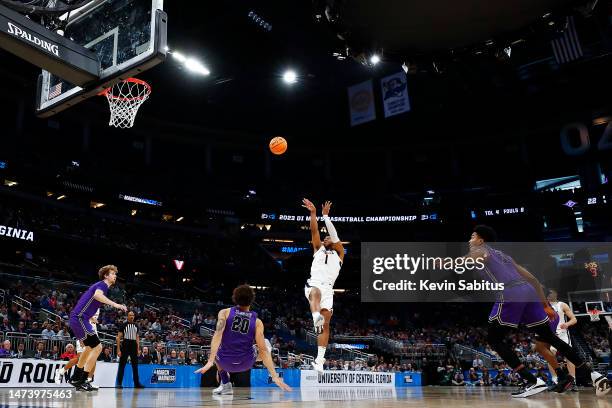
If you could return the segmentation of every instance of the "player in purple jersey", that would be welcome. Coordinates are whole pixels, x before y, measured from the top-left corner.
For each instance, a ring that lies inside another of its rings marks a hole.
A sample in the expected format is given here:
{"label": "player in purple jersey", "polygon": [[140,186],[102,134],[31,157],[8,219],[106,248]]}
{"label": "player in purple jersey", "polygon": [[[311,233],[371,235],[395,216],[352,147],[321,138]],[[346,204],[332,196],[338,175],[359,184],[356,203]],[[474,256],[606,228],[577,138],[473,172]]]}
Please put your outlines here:
{"label": "player in purple jersey", "polygon": [[[477,225],[469,240],[470,251],[467,257],[483,260],[485,266],[483,270],[486,278],[496,283],[504,283],[505,288],[501,293],[489,316],[488,342],[492,347],[512,369],[520,375],[526,383],[513,397],[527,397],[546,390],[547,386],[541,379],[537,379],[521,362],[513,349],[513,345],[507,342],[511,329],[523,325],[536,334],[538,340],[553,346],[578,368],[586,364],[575,349],[557,337],[550,328],[549,319],[554,319],[557,315],[551,307],[537,278],[507,255],[490,247],[488,243],[496,241],[496,232],[486,225]],[[557,391],[562,393],[573,386],[573,378],[567,375],[560,369],[555,357],[548,349],[543,356],[556,371],[559,381]],[[591,377],[598,396],[608,394],[610,385],[605,377],[593,371]]]}
{"label": "player in purple jersey", "polygon": [[230,381],[229,373],[248,371],[258,359],[258,351],[264,365],[268,370],[273,381],[277,386],[286,391],[291,391],[290,387],[278,376],[264,337],[264,327],[262,322],[250,308],[255,296],[253,289],[248,285],[241,285],[234,289],[232,299],[236,306],[221,310],[218,315],[216,330],[211,342],[211,350],[207,364],[194,372],[203,374],[216,364],[221,381],[221,385],[212,392],[216,394],[233,394],[232,385]]}
{"label": "player in purple jersey", "polygon": [[113,265],[108,265],[101,268],[98,273],[100,281],[94,284],[81,296],[70,314],[69,322],[71,330],[79,342],[83,345],[84,349],[79,358],[75,372],[70,382],[74,386],[78,389],[83,389],[89,391],[93,390],[86,381],[89,373],[95,365],[97,359],[102,350],[100,341],[90,322],[90,320],[102,304],[108,304],[120,310],[127,311],[126,306],[118,304],[106,297],[109,287],[115,284],[118,271],[117,267]]}

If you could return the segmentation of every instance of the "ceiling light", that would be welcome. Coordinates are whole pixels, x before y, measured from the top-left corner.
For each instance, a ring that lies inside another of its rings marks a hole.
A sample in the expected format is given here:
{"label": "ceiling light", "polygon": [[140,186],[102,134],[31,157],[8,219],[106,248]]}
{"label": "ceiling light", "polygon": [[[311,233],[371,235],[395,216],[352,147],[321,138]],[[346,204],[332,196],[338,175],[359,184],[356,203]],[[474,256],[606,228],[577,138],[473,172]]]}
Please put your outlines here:
{"label": "ceiling light", "polygon": [[373,54],[370,58],[370,62],[372,65],[376,65],[377,64],[381,61],[380,56],[376,55],[378,54]]}
{"label": "ceiling light", "polygon": [[288,84],[293,84],[297,82],[297,74],[292,70],[287,70],[283,75],[283,81]]}
{"label": "ceiling light", "polygon": [[202,63],[197,60],[193,58],[187,58],[184,63],[185,67],[189,70],[193,72],[198,73],[202,75],[208,75],[211,73],[210,72]]}

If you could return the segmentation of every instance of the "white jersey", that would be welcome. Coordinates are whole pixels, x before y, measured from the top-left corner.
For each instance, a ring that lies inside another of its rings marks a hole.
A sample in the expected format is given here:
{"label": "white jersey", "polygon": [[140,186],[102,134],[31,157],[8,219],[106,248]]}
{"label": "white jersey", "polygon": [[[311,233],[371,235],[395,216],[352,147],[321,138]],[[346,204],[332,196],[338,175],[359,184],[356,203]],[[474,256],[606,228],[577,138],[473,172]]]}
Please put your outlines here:
{"label": "white jersey", "polygon": [[317,282],[328,285],[333,286],[339,274],[342,264],[342,262],[338,254],[335,250],[328,250],[322,245],[314,254],[311,269],[311,275],[310,279]]}
{"label": "white jersey", "polygon": [[553,309],[557,314],[559,316],[559,320],[557,324],[556,330],[556,334],[558,335],[567,333],[567,329],[562,329],[561,330],[560,325],[567,322],[566,320],[566,316],[562,308],[562,304],[565,304],[562,302],[557,301],[559,302],[551,302],[551,305]]}

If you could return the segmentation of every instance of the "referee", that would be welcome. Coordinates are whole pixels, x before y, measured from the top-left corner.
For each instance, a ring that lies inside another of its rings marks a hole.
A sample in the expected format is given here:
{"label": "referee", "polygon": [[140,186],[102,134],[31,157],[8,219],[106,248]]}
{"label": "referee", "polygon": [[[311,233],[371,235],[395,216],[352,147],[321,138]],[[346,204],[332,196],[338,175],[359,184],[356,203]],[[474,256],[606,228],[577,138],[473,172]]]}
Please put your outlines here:
{"label": "referee", "polygon": [[119,364],[117,382],[117,388],[122,388],[122,384],[125,366],[126,366],[128,357],[130,357],[133,374],[133,382],[135,388],[145,388],[140,384],[138,372],[138,356],[140,352],[139,338],[138,333],[138,328],[134,322],[135,316],[135,312],[129,311],[127,317],[127,321],[120,326],[117,335],[117,355],[119,358]]}

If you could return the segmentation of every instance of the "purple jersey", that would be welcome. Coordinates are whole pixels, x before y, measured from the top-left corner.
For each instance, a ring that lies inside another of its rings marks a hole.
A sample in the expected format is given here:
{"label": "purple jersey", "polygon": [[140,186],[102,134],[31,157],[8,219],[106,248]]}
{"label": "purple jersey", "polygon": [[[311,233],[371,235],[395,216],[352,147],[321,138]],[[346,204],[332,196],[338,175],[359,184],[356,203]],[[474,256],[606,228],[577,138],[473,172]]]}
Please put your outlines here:
{"label": "purple jersey", "polygon": [[224,359],[234,359],[239,360],[252,355],[256,329],[257,313],[252,311],[243,312],[237,307],[231,307],[224,330],[221,344],[218,351],[219,358]]}
{"label": "purple jersey", "polygon": [[102,303],[94,299],[94,295],[97,289],[102,291],[105,296],[109,288],[104,281],[99,281],[91,286],[79,299],[76,305],[72,310],[70,316],[72,318],[81,318],[81,320],[88,322],[90,318],[94,316],[96,312]]}
{"label": "purple jersey", "polygon": [[502,282],[507,284],[511,282],[516,283],[524,280],[515,266],[511,257],[500,251],[487,246],[486,249],[488,256],[483,271],[486,276],[486,278],[493,282]]}

